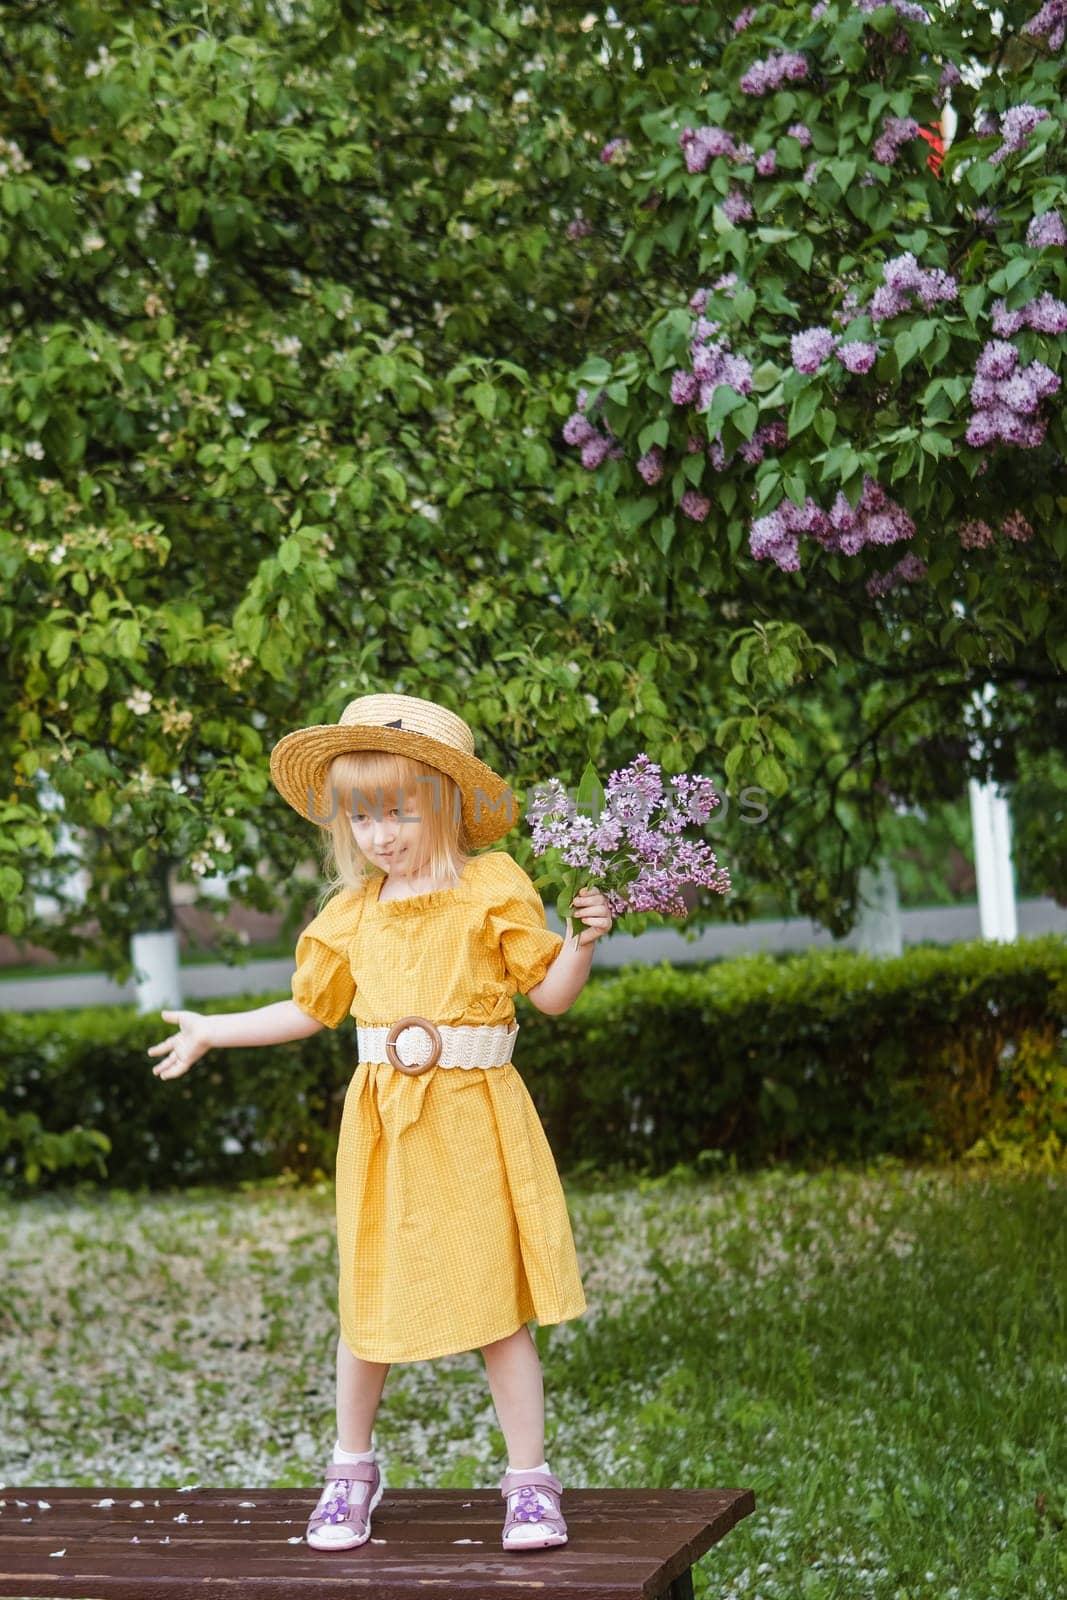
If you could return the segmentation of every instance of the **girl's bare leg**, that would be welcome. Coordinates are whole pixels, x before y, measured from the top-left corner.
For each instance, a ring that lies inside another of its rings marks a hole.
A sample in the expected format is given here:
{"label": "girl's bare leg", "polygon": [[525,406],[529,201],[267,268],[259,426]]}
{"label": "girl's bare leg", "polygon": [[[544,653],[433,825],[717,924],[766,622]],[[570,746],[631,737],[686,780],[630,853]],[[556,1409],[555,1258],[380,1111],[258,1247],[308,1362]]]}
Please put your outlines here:
{"label": "girl's bare leg", "polygon": [[352,1453],[364,1453],[372,1448],[371,1432],[390,1364],[366,1361],[353,1355],[339,1335],[337,1346],[337,1436],[342,1449]]}
{"label": "girl's bare leg", "polygon": [[482,1347],[492,1396],[508,1449],[508,1466],[519,1470],[536,1467],[545,1459],[543,1375],[539,1358],[527,1325],[523,1325],[512,1335]]}

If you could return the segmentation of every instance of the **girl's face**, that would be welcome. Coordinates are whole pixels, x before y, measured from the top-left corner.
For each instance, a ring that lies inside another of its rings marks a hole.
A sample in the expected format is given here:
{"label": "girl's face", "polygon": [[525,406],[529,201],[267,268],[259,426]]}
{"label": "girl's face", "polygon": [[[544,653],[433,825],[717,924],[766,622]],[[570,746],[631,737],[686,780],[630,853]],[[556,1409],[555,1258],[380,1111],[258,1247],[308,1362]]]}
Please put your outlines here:
{"label": "girl's face", "polygon": [[422,864],[425,844],[423,819],[416,812],[417,797],[395,791],[383,790],[370,795],[353,794],[350,819],[356,845],[367,859],[387,873],[395,872],[403,876],[417,876]]}

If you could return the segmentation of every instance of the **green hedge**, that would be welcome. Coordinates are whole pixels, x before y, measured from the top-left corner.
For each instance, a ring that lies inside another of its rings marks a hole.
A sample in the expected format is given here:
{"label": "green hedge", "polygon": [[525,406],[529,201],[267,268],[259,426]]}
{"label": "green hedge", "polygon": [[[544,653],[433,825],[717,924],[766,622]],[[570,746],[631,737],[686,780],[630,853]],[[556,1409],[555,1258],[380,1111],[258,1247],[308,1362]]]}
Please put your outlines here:
{"label": "green hedge", "polygon": [[[566,1016],[545,1018],[520,997],[517,1065],[537,1104],[561,1171],[660,1171],[717,1161],[860,1159],[882,1153],[925,1158],[984,1157],[1055,1164],[1067,1153],[1067,942],[1053,934],[1008,945],[982,943],[914,947],[896,960],[815,949],[795,956],[752,955],[699,967],[637,966],[595,975]],[[0,1120],[0,1176],[8,1188],[57,1183],[71,1163],[96,1160],[94,1172],[127,1189],[253,1179],[287,1170],[303,1178],[332,1169],[344,1093],[357,1061],[354,1023],[284,1047],[214,1051],[182,1078],[165,1084],[153,1076],[147,1048],[167,1031],[157,1016],[139,1017],[126,1007],[0,1018],[0,1090],[7,1116]],[[205,1009],[231,1010],[262,1006],[275,997],[256,994]],[[68,1143],[52,1161],[41,1159],[42,1139]],[[98,1159],[88,1131],[104,1139]],[[19,1124],[34,1134],[20,1144]]]}

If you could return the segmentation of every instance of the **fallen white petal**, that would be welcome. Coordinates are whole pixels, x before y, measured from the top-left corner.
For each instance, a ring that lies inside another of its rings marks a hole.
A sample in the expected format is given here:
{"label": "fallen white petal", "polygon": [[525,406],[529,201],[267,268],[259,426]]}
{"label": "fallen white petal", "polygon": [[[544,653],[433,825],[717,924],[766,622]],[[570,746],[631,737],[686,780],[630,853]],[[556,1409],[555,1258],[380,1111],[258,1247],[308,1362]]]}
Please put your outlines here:
{"label": "fallen white petal", "polygon": [[188,1515],[184,1512],[176,1515],[172,1520],[179,1523],[189,1522]]}
{"label": "fallen white petal", "polygon": [[478,1539],[462,1538],[451,1541],[454,1544],[481,1544],[485,1541]]}
{"label": "fallen white petal", "polygon": [[50,1556],[55,1557],[60,1557],[65,1556],[66,1552],[66,1548],[52,1552],[50,1552]]}
{"label": "fallen white petal", "polygon": [[51,1509],[50,1503],[39,1499],[37,1503],[38,1508],[44,1510]]}
{"label": "fallen white petal", "polygon": [[140,1500],[134,1500],[129,1503],[130,1508],[141,1508],[144,1506],[144,1502]]}
{"label": "fallen white petal", "polygon": [[287,1543],[291,1544],[295,1544],[303,1542],[303,1536],[291,1536],[287,1539]]}
{"label": "fallen white petal", "polygon": [[178,1493],[187,1493],[192,1492],[199,1487],[199,1484],[195,1483],[193,1484],[179,1487],[177,1490]]}
{"label": "fallen white petal", "polygon": [[113,1506],[116,1501],[112,1498],[105,1498],[93,1503],[94,1507],[108,1508]]}
{"label": "fallen white petal", "polygon": [[239,1508],[254,1508],[256,1503],[254,1502],[239,1502]]}

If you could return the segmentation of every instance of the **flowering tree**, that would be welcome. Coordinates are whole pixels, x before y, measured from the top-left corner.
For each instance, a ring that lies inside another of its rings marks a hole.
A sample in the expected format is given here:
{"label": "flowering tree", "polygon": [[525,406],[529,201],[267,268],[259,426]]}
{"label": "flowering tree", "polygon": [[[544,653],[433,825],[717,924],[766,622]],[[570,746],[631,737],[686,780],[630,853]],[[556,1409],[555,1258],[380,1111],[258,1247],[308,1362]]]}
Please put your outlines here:
{"label": "flowering tree", "polygon": [[[647,316],[589,355],[577,373],[577,406],[562,431],[632,540],[655,545],[676,581],[732,593],[737,585],[803,622],[806,636],[834,650],[832,672],[867,666],[900,703],[866,701],[871,724],[937,696],[937,719],[960,755],[968,752],[963,710],[985,680],[1033,693],[1062,720],[1061,675],[1067,664],[1067,629],[1060,576],[1067,549],[1067,487],[1061,374],[1067,349],[1064,178],[1064,0],[999,5],[832,0],[812,4],[678,7],[692,69],[678,76],[661,106],[633,98],[604,149],[610,177],[628,180],[616,193],[623,257],[644,267],[660,291]],[[665,54],[668,23],[635,17],[626,24],[652,73]],[[751,773],[760,748],[733,729],[727,777]],[[920,774],[913,772],[871,771],[874,780],[908,795]],[[946,109],[954,134],[943,154],[934,128]]]}
{"label": "flowering tree", "polygon": [[[46,806],[46,777],[89,858],[95,951],[121,979],[130,929],[167,924],[167,875],[244,874],[241,897],[264,910],[303,907],[294,874],[308,844],[266,782],[266,750],[289,726],[334,719],[348,697],[382,683],[446,698],[479,730],[481,750],[522,786],[594,759],[609,769],[647,748],[672,772],[702,770],[779,798],[764,826],[730,831],[731,915],[744,916],[751,884],[774,881],[797,909],[847,927],[856,868],[874,844],[890,792],[931,797],[960,782],[964,684],[951,696],[937,677],[948,664],[995,675],[1020,739],[1046,708],[1034,650],[1042,604],[1054,637],[1053,543],[1036,498],[1052,491],[1031,469],[1056,447],[1055,395],[1042,396],[1032,420],[1050,419],[1041,446],[985,445],[1003,503],[968,502],[969,520],[1009,532],[929,559],[926,580],[869,596],[855,560],[804,534],[820,565],[787,574],[746,547],[750,524],[789,497],[831,515],[838,484],[866,537],[882,524],[864,473],[918,524],[912,477],[929,493],[982,448],[941,456],[985,342],[975,333],[968,371],[928,398],[912,468],[894,479],[874,457],[908,418],[886,419],[943,341],[967,343],[954,321],[975,284],[917,235],[930,195],[968,194],[956,142],[935,179],[930,145],[910,139],[872,185],[848,181],[849,213],[833,174],[868,124],[908,113],[894,27],[915,42],[915,23],[875,11],[832,22],[855,88],[853,124],[843,71],[826,65],[827,105],[798,77],[748,95],[732,79],[803,48],[804,12],[766,6],[738,32],[736,7],[507,6],[341,11],[330,0],[149,4],[5,7],[0,95],[0,617],[10,694],[0,729],[0,916],[6,929],[74,954],[86,946],[80,906],[46,926],[33,915],[33,891],[63,886],[59,817]],[[1021,72],[1038,118],[1025,149],[989,165],[991,211],[1003,184],[1015,186],[1003,220],[971,218],[955,236],[988,295],[1032,320],[1000,338],[1017,350],[1024,384],[1057,367],[1053,336],[1032,325],[1062,293],[1060,246],[1025,244],[1032,212],[1056,227],[1045,164],[1058,136],[1054,26],[1020,45],[1018,6],[999,41],[980,12],[959,58],[998,60],[986,98]],[[833,354],[812,374],[790,370],[788,337],[832,327],[824,263],[863,299],[864,273],[899,221],[885,187],[906,173],[916,269],[959,276],[959,300],[935,302],[946,323],[923,335],[911,310],[877,330],[842,324]],[[747,167],[717,154],[708,126],[782,107],[794,98],[774,159],[787,183]],[[575,349],[592,351],[585,377],[585,470],[564,435]],[[885,687],[920,668],[934,673],[901,714]],[[743,182],[757,211],[778,190],[774,220],[729,220]],[[704,412],[699,388],[719,369],[740,386],[750,364],[751,393],[718,384]],[[1023,455],[1030,466],[1025,499],[998,463]],[[694,400],[670,400],[676,369],[697,385]],[[850,345],[888,341],[868,372]],[[1014,265],[1043,275],[1024,302]],[[847,407],[871,423],[845,442]],[[811,25],[831,63],[828,14]],[[692,86],[692,104],[671,110],[679,83]],[[894,103],[871,111],[884,76]]]}

